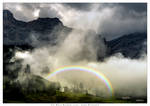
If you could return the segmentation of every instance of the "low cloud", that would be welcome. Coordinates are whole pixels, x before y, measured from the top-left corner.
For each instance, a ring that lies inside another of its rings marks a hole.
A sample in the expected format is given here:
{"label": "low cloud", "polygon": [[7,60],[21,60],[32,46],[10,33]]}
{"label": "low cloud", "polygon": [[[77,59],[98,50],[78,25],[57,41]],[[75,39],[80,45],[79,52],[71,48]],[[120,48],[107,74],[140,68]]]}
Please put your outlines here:
{"label": "low cloud", "polygon": [[[23,59],[22,65],[24,69],[27,65],[30,65],[31,71],[32,74],[41,76],[46,79],[47,74],[61,67],[73,65],[78,65],[93,68],[102,73],[109,79],[113,87],[115,95],[123,97],[123,96],[136,97],[145,97],[147,92],[147,64],[146,55],[141,58],[137,60],[133,60],[128,58],[124,58],[121,54],[116,54],[116,55],[109,58],[107,58],[103,61],[99,61],[95,58],[97,58],[97,50],[102,49],[101,53],[102,57],[105,53],[106,46],[104,45],[102,41],[98,41],[95,38],[98,36],[93,34],[95,33],[80,32],[82,31],[75,30],[70,33],[64,40],[60,40],[58,44],[54,46],[50,46],[50,45],[46,47],[38,48],[31,52],[25,52],[17,51],[16,54],[15,58],[18,59]],[[84,87],[84,89],[88,91],[89,93],[106,97],[110,95],[104,83],[93,75],[85,72],[69,71],[70,72],[65,72],[57,75],[50,79],[48,80],[56,82],[60,82],[62,88],[67,86],[68,88],[73,89],[74,87],[78,87],[82,83]],[[94,46],[99,42],[99,46]]]}

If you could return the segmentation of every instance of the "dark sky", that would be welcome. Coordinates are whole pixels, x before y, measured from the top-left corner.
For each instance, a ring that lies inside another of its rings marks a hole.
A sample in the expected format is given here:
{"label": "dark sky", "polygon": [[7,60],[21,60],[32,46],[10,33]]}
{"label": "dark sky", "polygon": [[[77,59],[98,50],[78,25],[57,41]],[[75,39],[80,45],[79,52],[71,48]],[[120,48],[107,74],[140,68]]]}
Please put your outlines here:
{"label": "dark sky", "polygon": [[147,4],[145,3],[99,3],[95,4],[87,3],[80,3],[56,4],[52,4],[28,3],[24,4],[14,3],[4,3],[4,9],[9,9],[14,15],[17,19],[25,21],[30,21],[35,19],[39,17],[51,17],[49,18],[58,17],[64,24],[64,25],[75,28],[84,29],[91,29],[97,32],[98,33],[102,33],[108,40],[121,36],[121,35],[136,32],[142,32],[147,30]]}

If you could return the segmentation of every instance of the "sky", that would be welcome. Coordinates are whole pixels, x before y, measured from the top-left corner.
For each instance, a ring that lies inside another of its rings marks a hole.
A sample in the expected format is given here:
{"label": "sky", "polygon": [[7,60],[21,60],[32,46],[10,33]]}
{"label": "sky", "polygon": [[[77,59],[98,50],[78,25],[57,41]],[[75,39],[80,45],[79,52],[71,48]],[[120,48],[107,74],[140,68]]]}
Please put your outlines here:
{"label": "sky", "polygon": [[67,26],[73,28],[82,29],[84,30],[86,25],[86,29],[93,30],[97,33],[103,35],[107,40],[111,40],[126,34],[128,34],[136,32],[146,32],[147,30],[147,4],[145,3],[99,3],[95,4],[89,3],[70,3],[64,4],[66,3],[58,4],[51,4],[45,3],[47,4],[39,3],[4,3],[3,8],[11,11],[16,19],[28,22],[29,21],[37,19],[39,17],[43,18],[47,17],[52,18],[56,17],[60,19],[66,27]]}

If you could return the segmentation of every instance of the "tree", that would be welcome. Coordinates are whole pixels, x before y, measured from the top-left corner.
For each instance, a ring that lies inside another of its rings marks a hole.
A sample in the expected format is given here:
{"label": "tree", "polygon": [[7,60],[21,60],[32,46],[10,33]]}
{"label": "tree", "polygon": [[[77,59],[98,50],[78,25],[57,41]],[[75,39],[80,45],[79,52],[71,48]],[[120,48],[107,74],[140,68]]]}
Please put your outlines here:
{"label": "tree", "polygon": [[83,87],[83,83],[81,83],[79,84],[80,90],[83,90],[84,86]]}
{"label": "tree", "polygon": [[25,73],[29,74],[30,72],[30,65],[28,63],[25,68]]}

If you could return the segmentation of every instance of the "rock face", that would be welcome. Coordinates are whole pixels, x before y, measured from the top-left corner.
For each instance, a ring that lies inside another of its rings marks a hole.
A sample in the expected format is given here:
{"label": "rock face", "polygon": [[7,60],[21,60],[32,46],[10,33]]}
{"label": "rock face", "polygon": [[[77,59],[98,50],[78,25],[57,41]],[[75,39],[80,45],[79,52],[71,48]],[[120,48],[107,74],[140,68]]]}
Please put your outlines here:
{"label": "rock face", "polygon": [[[63,24],[58,18],[39,18],[35,20],[28,22],[24,22],[16,20],[11,12],[7,10],[4,10],[3,13],[3,35],[3,39],[4,45],[16,45],[18,46],[23,45],[27,45],[34,46],[42,44],[45,45],[51,44],[55,44],[57,43],[55,39],[57,39],[58,36],[64,34],[66,37],[72,29],[65,26]],[[119,38],[110,41],[106,41],[106,39],[104,42],[107,46],[107,51],[105,56],[109,56],[113,55],[117,53],[122,53],[125,57],[134,58],[139,58],[144,52],[146,55],[147,51],[147,33],[131,33],[133,34],[124,35]]]}
{"label": "rock face", "polygon": [[109,55],[112,55],[116,53],[122,53],[123,55],[123,56],[131,58],[138,58],[143,54],[147,54],[147,33],[133,33],[131,34],[125,35],[119,38],[107,42],[107,45],[109,49]]}
{"label": "rock face", "polygon": [[39,18],[36,20],[31,21],[29,22],[25,22],[16,20],[11,12],[7,10],[4,10],[3,13],[3,28],[4,26],[3,33],[4,45],[32,45],[32,42],[37,41],[41,42],[43,41],[48,43],[54,41],[60,33],[69,33],[71,30],[71,28],[65,27],[62,23],[58,18]]}

